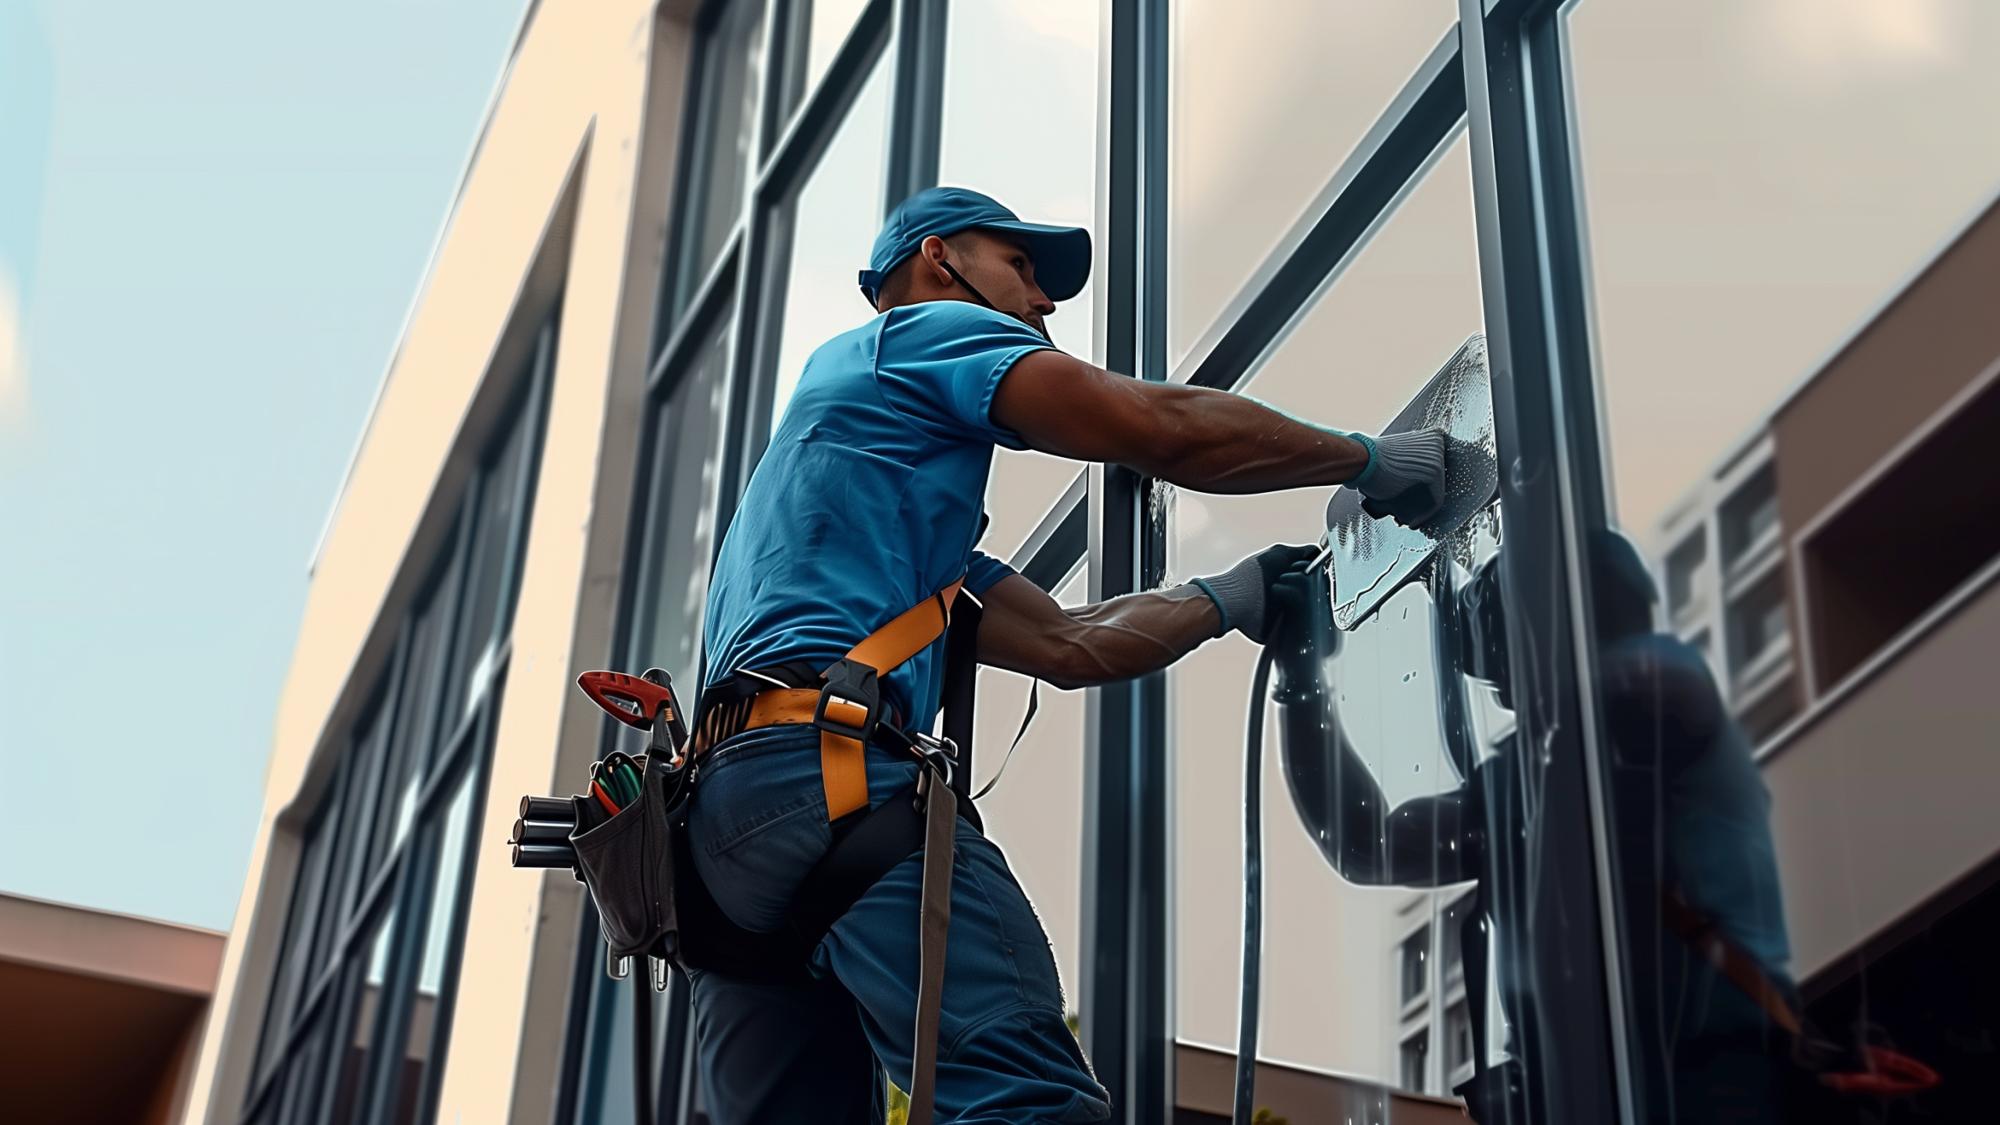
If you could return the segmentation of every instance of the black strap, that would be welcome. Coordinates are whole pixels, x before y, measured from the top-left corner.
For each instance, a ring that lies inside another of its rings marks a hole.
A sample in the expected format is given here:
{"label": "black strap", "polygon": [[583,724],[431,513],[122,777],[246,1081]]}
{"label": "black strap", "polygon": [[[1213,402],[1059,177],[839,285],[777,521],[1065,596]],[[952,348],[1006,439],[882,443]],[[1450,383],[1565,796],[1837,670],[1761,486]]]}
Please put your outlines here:
{"label": "black strap", "polygon": [[977,827],[983,827],[977,812],[970,807],[975,721],[977,662],[977,638],[984,607],[972,596],[961,594],[952,613],[945,640],[943,682],[940,698],[942,716],[941,731],[958,749],[951,786],[958,792],[963,813]]}
{"label": "black strap", "polygon": [[1038,709],[1038,694],[1040,682],[1037,678],[1031,686],[1031,693],[1019,727],[1004,756],[1000,767],[994,774],[971,798],[975,800],[985,797],[994,787],[1004,773],[1013,755],[1027,732]]}

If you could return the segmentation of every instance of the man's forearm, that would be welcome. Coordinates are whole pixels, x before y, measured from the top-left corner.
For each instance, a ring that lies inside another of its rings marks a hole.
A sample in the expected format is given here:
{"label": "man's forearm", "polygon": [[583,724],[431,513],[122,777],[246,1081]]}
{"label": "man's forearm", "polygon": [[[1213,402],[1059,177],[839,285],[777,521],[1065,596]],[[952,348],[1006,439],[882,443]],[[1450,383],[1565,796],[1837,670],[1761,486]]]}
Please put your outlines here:
{"label": "man's forearm", "polygon": [[1338,432],[1303,422],[1241,395],[1204,388],[1153,385],[1148,389],[1159,424],[1160,443],[1156,455],[1130,467],[1190,490],[1221,494],[1258,493],[1296,487],[1329,486],[1350,481],[1366,468],[1370,456],[1365,445]]}
{"label": "man's forearm", "polygon": [[1222,624],[1214,602],[1196,587],[1180,586],[1165,590],[1133,594],[1065,611],[1073,625],[1059,639],[1044,677],[1056,686],[1071,689],[1125,680],[1167,667],[1219,632]]}

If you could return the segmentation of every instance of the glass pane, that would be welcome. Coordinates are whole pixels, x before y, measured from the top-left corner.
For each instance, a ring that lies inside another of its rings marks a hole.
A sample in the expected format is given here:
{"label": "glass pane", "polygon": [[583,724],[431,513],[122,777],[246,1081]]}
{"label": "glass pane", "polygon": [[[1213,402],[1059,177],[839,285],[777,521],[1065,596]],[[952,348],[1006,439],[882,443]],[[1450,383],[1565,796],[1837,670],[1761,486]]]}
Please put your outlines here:
{"label": "glass pane", "polygon": [[879,64],[821,159],[775,227],[774,240],[787,263],[772,418],[780,418],[810,354],[829,339],[868,320],[874,314],[857,287],[857,272],[866,266],[870,248],[884,216],[885,145],[891,68]]}
{"label": "glass pane", "polygon": [[[1505,730],[1504,711],[1468,688],[1452,653],[1436,645],[1432,589],[1417,580],[1339,637],[1338,653],[1299,683],[1281,677],[1284,690],[1325,694],[1269,711],[1262,765],[1264,874],[1259,1108],[1293,1120],[1430,1120],[1439,1107],[1379,1090],[1448,1095],[1446,1011],[1467,999],[1462,970],[1440,966],[1440,930],[1463,922],[1450,906],[1481,872],[1460,837],[1430,827],[1412,836],[1391,823],[1432,824],[1424,810],[1463,805]],[[1243,393],[1295,415],[1336,427],[1377,430],[1415,395],[1482,325],[1467,144],[1453,143],[1343,274],[1318,296],[1290,332],[1262,360]],[[1186,1051],[1234,1051],[1242,945],[1244,705],[1260,650],[1237,633],[1199,648],[1169,672],[1176,806],[1177,1031]],[[1309,489],[1259,496],[1173,496],[1169,547],[1170,583],[1220,571],[1274,542],[1312,543],[1323,531],[1328,491]],[[1485,515],[1452,540],[1446,560],[1455,583],[1497,551],[1496,523]],[[1227,1089],[1198,1096],[1189,1085],[1203,1068],[1183,1068],[1181,1097],[1228,1100]],[[1442,715],[1449,700],[1472,720],[1448,727]],[[1292,1081],[1268,1082],[1274,1067]]]}
{"label": "glass pane", "polygon": [[[1951,1078],[1989,1069],[2000,982],[1991,958],[2000,763],[1990,751],[2000,707],[1989,685],[2000,539],[1993,519],[2000,481],[1990,447],[2000,416],[1992,375],[2000,344],[1990,309],[2000,268],[2000,147],[1987,142],[2000,95],[2000,7],[1968,2],[1799,4],[1697,0],[1672,6],[1592,1],[1567,14],[1580,166],[1587,192],[1610,528],[1591,533],[1586,550],[1619,889],[1628,1022],[1644,1120],[1854,1121],[1887,1112],[1907,1120],[1975,1120],[1992,1114],[1980,1085]],[[1826,1076],[1886,1068],[1885,1049],[1947,1076],[1940,1086],[1893,1101],[1836,1094]],[[1714,564],[1689,568],[1675,549],[1693,540],[1714,544]]]}
{"label": "glass pane", "polygon": [[499,617],[502,579],[509,561],[506,557],[510,529],[517,518],[519,503],[519,476],[531,426],[524,407],[511,422],[503,447],[482,473],[475,516],[475,527],[468,563],[473,577],[464,603],[463,618],[452,657],[453,668],[441,697],[445,702],[443,737],[455,729],[474,699],[484,691],[491,672],[490,663],[497,649],[496,624]]}
{"label": "glass pane", "polygon": [[[1044,684],[1038,689],[1036,715],[994,790],[978,802],[988,837],[1000,846],[1043,923],[1074,1016],[1080,968],[1084,766],[1087,744],[1086,691],[1061,691]],[[993,668],[979,669],[973,793],[998,773],[1021,724],[1032,682],[1019,674]],[[1056,600],[1068,607],[1088,603],[1088,569],[1085,565],[1055,592]]]}
{"label": "glass pane", "polygon": [[333,946],[352,916],[363,882],[363,858],[369,830],[373,796],[380,788],[379,775],[388,739],[389,723],[379,709],[356,739],[350,752],[354,757],[353,764],[344,771],[342,810],[330,865],[330,889],[323,902],[321,917],[312,937],[311,975],[317,977],[333,954]]}
{"label": "glass pane", "polygon": [[472,807],[472,784],[461,783],[445,818],[438,853],[439,859],[417,980],[417,992],[410,1012],[404,1059],[396,1081],[396,1094],[389,1108],[392,1119],[400,1125],[412,1125],[416,1121],[426,1081],[442,1063],[445,1043],[434,1036],[448,963],[456,956],[462,935],[457,924],[464,870],[465,847]]}
{"label": "glass pane", "polygon": [[1173,3],[1169,222],[1170,311],[1168,329],[1170,363],[1179,362],[1309,204],[1458,16],[1455,0],[1288,0],[1251,6],[1215,0],[1177,0]]}
{"label": "glass pane", "polygon": [[317,963],[310,958],[314,926],[328,887],[332,853],[331,840],[338,821],[337,780],[334,792],[329,792],[317,817],[309,827],[288,910],[285,934],[256,1066],[252,1073],[261,1074],[272,1052],[284,1041],[297,1005],[307,966]]}
{"label": "glass pane", "polygon": [[727,378],[733,317],[724,315],[658,412],[651,499],[652,515],[642,596],[646,601],[631,663],[635,672],[654,665],[668,670],[684,707],[693,708],[699,688],[700,636],[715,535],[715,496],[727,403]]}
{"label": "glass pane", "polygon": [[362,884],[363,888],[392,846],[407,834],[436,733],[440,671],[445,658],[445,624],[456,597],[458,569],[451,566],[417,613],[411,632],[395,726],[381,783],[382,803],[376,813]]}
{"label": "glass pane", "polygon": [[334,1061],[336,1068],[324,1098],[332,1110],[329,1122],[357,1121],[366,1097],[373,1045],[379,1042],[379,1025],[390,952],[396,934],[396,914],[392,909],[377,927],[371,940],[367,942],[359,982],[351,982],[347,998],[349,1019],[347,1035]]}
{"label": "glass pane", "polygon": [[709,52],[698,128],[702,131],[700,164],[706,175],[692,202],[698,213],[691,225],[692,251],[684,261],[689,272],[680,280],[679,293],[683,305],[717,257],[744,209],[746,186],[751,170],[757,106],[763,84],[764,0],[731,0],[721,15],[712,39],[703,46]]}
{"label": "glass pane", "polygon": [[291,1055],[281,1078],[283,1087],[272,1100],[275,1110],[269,1119],[289,1125],[302,1125],[313,1120],[315,1113],[320,1107],[315,1097],[328,1052],[328,1035],[327,1020],[321,1017],[302,1042],[300,1049]]}
{"label": "glass pane", "polygon": [[[948,19],[940,182],[987,192],[1030,221],[1092,226],[1095,212],[1100,5],[1084,0],[955,0]],[[1080,465],[1036,452],[998,449],[986,498],[991,524],[980,548],[1003,559],[1010,557],[1078,472]],[[1065,351],[1087,359],[1097,354],[1092,284],[1048,318],[1051,336]],[[1022,160],[1018,150],[992,141],[1018,131],[1022,110],[1014,78],[1032,71],[1038,103],[1062,108],[1036,117],[1035,160]]]}
{"label": "glass pane", "polygon": [[860,13],[866,6],[868,0],[793,0],[793,29],[783,103],[787,119],[803,102],[805,97],[825,74]]}

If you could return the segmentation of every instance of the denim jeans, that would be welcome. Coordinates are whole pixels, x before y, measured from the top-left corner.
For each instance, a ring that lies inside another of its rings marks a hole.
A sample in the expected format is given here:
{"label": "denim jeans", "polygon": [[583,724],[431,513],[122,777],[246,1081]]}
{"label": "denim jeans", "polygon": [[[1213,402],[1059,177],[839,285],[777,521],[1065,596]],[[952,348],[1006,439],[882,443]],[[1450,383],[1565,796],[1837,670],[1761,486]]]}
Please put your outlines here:
{"label": "denim jeans", "polygon": [[[882,1072],[908,1089],[918,970],[921,854],[893,868],[834,925],[812,953],[812,985],[770,985],[696,971],[691,990],[703,1096],[717,1125],[882,1121]],[[1110,1119],[1109,1103],[1064,1021],[1063,997],[1046,935],[999,849],[962,820],[958,824],[936,1081],[937,1120],[962,1123],[1098,1122]],[[830,847],[817,730],[794,724],[750,732],[723,743],[702,766],[689,823],[695,865],[718,905],[737,924],[757,932],[776,929],[805,876]],[[870,801],[876,805],[915,780],[915,763],[871,746],[867,752]]]}

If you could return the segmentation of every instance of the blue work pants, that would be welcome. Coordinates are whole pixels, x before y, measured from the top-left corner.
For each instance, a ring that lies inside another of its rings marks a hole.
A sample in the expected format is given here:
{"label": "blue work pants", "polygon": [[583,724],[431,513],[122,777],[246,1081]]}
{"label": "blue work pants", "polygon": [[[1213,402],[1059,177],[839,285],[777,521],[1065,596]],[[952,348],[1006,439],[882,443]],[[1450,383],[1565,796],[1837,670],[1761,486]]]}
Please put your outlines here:
{"label": "blue work pants", "polygon": [[[835,924],[812,953],[813,983],[775,986],[697,970],[691,991],[703,1100],[716,1125],[881,1122],[884,1072],[908,1089],[919,963],[921,854],[894,867]],[[1073,1123],[1109,1120],[1109,1102],[1067,1026],[1057,968],[1042,926],[999,849],[961,818],[958,826],[935,1091],[939,1123]],[[749,732],[725,741],[703,762],[692,806],[689,836],[697,869],[718,905],[738,925],[760,933],[778,928],[805,877],[831,845],[816,728],[789,724]],[[867,752],[870,801],[877,804],[912,784],[918,767],[908,758],[871,746]]]}

